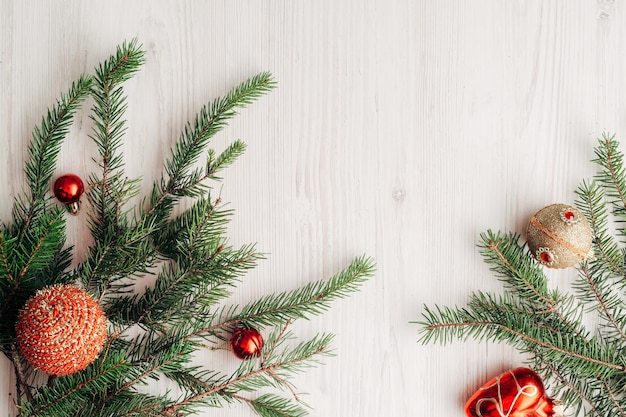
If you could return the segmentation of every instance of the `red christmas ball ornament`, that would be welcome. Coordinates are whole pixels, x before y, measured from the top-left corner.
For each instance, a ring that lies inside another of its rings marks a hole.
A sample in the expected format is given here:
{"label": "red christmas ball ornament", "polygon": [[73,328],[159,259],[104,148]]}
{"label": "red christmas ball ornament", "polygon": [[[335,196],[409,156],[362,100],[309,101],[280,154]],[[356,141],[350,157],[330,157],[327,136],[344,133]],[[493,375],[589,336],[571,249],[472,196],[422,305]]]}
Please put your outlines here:
{"label": "red christmas ball ornament", "polygon": [[562,417],[561,405],[551,399],[546,395],[544,385],[540,377],[533,370],[526,368],[518,368],[506,372],[492,379],[483,385],[467,402],[465,406],[465,413],[467,417]]}
{"label": "red christmas ball ornament", "polygon": [[17,341],[21,352],[28,362],[41,371],[54,375],[68,375],[84,369],[95,360],[102,348],[107,337],[106,317],[97,301],[85,291],[72,285],[55,285],[40,290],[28,300],[18,315],[17,326]]}
{"label": "red christmas ball ornament", "polygon": [[259,331],[253,328],[241,327],[237,327],[233,332],[230,341],[230,347],[235,356],[243,360],[260,356],[264,343],[263,337]]}
{"label": "red christmas ball ornament", "polygon": [[80,199],[84,191],[84,184],[80,177],[73,174],[66,174],[56,179],[53,188],[54,195],[59,201],[66,204],[70,212],[75,215],[79,212]]}

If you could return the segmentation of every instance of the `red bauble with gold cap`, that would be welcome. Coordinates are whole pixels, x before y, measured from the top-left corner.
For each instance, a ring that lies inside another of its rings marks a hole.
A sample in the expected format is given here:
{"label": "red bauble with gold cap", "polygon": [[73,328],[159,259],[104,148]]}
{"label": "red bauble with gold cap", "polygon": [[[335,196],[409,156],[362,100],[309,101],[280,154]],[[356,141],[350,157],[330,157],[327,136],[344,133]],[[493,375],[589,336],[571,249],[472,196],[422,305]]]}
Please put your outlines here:
{"label": "red bauble with gold cap", "polygon": [[467,417],[562,417],[561,405],[547,396],[545,390],[543,382],[536,372],[528,368],[522,367],[505,372],[484,384],[467,402],[465,406],[465,413]]}
{"label": "red bauble with gold cap", "polygon": [[263,338],[260,332],[254,328],[242,327],[236,327],[231,336],[230,343],[231,349],[235,356],[243,360],[259,356],[263,348],[264,342]]}
{"label": "red bauble with gold cap", "polygon": [[56,198],[61,202],[65,204],[70,212],[75,215],[78,214],[80,205],[80,199],[84,191],[84,184],[80,177],[73,174],[66,174],[57,178],[53,186],[53,192]]}
{"label": "red bauble with gold cap", "polygon": [[106,317],[97,301],[85,291],[72,285],[55,285],[40,290],[28,300],[18,315],[17,326],[17,339],[20,350],[28,362],[36,368],[51,375],[68,375],[84,369],[95,360],[102,348],[107,337]]}

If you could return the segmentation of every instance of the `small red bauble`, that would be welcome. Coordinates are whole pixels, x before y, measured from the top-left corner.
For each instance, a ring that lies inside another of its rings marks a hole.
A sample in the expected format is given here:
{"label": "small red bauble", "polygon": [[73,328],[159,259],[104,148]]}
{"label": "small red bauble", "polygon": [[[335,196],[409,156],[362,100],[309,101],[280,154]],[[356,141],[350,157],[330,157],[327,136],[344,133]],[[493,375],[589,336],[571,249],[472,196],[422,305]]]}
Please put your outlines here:
{"label": "small red bauble", "polygon": [[492,379],[481,387],[467,402],[465,406],[465,413],[467,417],[560,417],[561,407],[546,395],[542,380],[533,370],[526,368],[518,368],[506,372]]}
{"label": "small red bauble", "polygon": [[84,184],[80,177],[73,174],[67,174],[59,177],[55,182],[53,188],[53,192],[55,196],[60,202],[65,203],[72,214],[77,214],[79,210],[79,205],[80,199],[84,191]]}
{"label": "small red bauble", "polygon": [[241,327],[237,327],[233,332],[230,341],[230,347],[235,356],[243,360],[259,356],[262,350],[264,343],[263,337],[259,331],[253,328]]}
{"label": "small red bauble", "polygon": [[54,285],[41,290],[29,299],[19,313],[16,328],[18,345],[25,359],[37,369],[52,375],[68,375],[84,369],[95,360],[102,348],[107,337],[107,320],[98,302],[84,290],[71,285]]}

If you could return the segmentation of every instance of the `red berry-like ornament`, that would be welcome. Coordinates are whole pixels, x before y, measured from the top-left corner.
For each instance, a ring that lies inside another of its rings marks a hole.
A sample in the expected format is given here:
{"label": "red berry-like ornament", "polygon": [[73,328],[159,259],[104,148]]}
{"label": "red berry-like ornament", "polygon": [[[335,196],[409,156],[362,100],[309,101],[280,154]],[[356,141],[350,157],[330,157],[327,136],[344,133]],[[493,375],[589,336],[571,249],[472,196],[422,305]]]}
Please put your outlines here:
{"label": "red berry-like ornament", "polygon": [[546,395],[544,385],[541,379],[533,370],[526,368],[518,368],[506,372],[492,379],[483,385],[467,402],[465,406],[465,413],[467,417],[562,417],[562,406],[558,401],[554,401]]}
{"label": "red berry-like ornament", "polygon": [[80,206],[80,199],[84,191],[84,184],[80,177],[73,174],[67,174],[59,177],[55,182],[53,188],[54,195],[60,202],[65,203],[69,211],[74,215],[78,214]]}
{"label": "red berry-like ornament", "polygon": [[107,330],[107,319],[98,302],[84,290],[71,285],[55,285],[40,290],[28,300],[18,315],[16,329],[18,346],[26,360],[37,369],[52,375],[68,375],[84,369],[98,356],[108,335]]}
{"label": "red berry-like ornament", "polygon": [[243,360],[260,356],[264,343],[263,337],[259,331],[253,328],[241,327],[236,327],[232,335],[230,341],[230,347],[235,356]]}

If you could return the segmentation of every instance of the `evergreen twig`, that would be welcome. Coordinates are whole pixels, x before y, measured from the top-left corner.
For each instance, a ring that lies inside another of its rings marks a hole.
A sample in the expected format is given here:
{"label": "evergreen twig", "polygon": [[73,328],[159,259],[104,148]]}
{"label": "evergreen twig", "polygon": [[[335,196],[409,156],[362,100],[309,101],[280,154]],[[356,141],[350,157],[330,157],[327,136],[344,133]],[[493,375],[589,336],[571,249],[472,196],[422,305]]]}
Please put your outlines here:
{"label": "evergreen twig", "polygon": [[28,196],[17,198],[13,211],[13,219],[18,237],[18,244],[31,230],[33,221],[45,210],[46,197],[61,146],[68,133],[75,114],[81,103],[89,94],[92,81],[91,77],[83,75],[74,82],[69,90],[42,119],[40,126],[35,127],[28,149],[28,158],[25,163],[25,173],[30,192]]}
{"label": "evergreen twig", "polygon": [[578,276],[569,293],[562,289],[549,290],[547,276],[517,235],[494,234],[491,230],[481,236],[480,252],[503,283],[508,292],[500,296],[479,292],[472,295],[467,308],[431,307],[425,305],[421,322],[421,341],[446,343],[455,338],[476,338],[480,340],[505,341],[527,356],[528,360],[547,380],[555,383],[554,391],[577,414],[582,409],[587,416],[626,416],[626,394],[623,389],[626,379],[626,296],[624,292],[626,285],[625,249],[611,233],[615,224],[619,236],[624,236],[623,224],[626,220],[626,171],[623,166],[623,156],[614,137],[605,134],[598,141],[595,161],[601,168],[593,181],[583,181],[576,192],[578,199],[575,204],[588,220],[592,230],[592,245],[595,256],[577,266]]}
{"label": "evergreen twig", "polygon": [[[225,235],[233,213],[211,195],[208,181],[221,181],[219,174],[243,153],[246,145],[238,139],[219,153],[207,148],[213,138],[238,112],[275,87],[271,73],[260,73],[205,106],[184,129],[165,162],[162,175],[136,207],[129,207],[134,198],[140,196],[139,180],[125,177],[123,155],[120,151],[126,127],[127,102],[123,87],[144,63],[144,52],[136,39],[118,46],[116,52],[96,68],[94,77],[82,76],[34,131],[25,172],[30,192],[17,198],[13,210],[13,222],[0,231],[0,348],[13,362],[16,373],[19,417],[40,416],[180,416],[197,411],[201,407],[219,407],[234,402],[245,402],[255,414],[266,417],[288,416],[299,417],[309,413],[289,379],[330,354],[331,335],[323,334],[290,347],[292,337],[287,328],[296,318],[308,318],[328,310],[330,302],[355,292],[374,271],[373,261],[365,257],[356,258],[348,267],[329,280],[309,284],[300,289],[264,296],[241,307],[228,305],[231,290],[263,257],[253,244],[233,248]],[[110,333],[98,358],[85,369],[74,374],[50,378],[42,385],[41,373],[27,364],[16,345],[15,327],[18,311],[35,290],[60,282],[83,286],[101,305],[109,321]],[[80,102],[90,94],[94,102],[89,114],[94,126],[90,137],[97,147],[96,170],[88,178],[85,209],[92,239],[84,258],[73,262],[71,248],[65,246],[65,212],[47,196],[60,147]],[[232,376],[192,364],[195,356],[209,344],[223,343],[234,326],[242,323],[269,332],[261,359],[244,360]],[[181,392],[142,393],[140,387],[152,379],[166,378]],[[268,388],[290,393],[290,399],[266,392]],[[185,210],[177,210],[183,198],[191,203]],[[198,161],[205,154],[205,164]]]}

